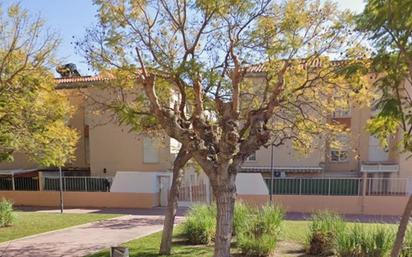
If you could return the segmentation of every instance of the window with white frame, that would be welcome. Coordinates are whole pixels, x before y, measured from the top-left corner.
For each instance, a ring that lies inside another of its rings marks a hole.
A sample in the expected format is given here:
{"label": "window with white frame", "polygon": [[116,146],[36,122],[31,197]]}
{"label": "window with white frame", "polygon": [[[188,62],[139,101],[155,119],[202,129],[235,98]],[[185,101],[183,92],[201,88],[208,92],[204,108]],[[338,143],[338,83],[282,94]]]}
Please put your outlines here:
{"label": "window with white frame", "polygon": [[159,147],[158,143],[154,139],[145,136],[143,140],[143,162],[146,163],[159,163],[160,160]]}
{"label": "window with white frame", "polygon": [[332,117],[335,118],[347,118],[351,116],[351,108],[349,107],[347,108],[339,108],[332,113]]}
{"label": "window with white frame", "polygon": [[256,161],[256,152],[253,152],[252,154],[247,157],[246,161]]}
{"label": "window with white frame", "polygon": [[332,118],[347,118],[351,116],[351,109],[350,104],[347,100],[343,100],[342,97],[339,97],[335,98],[335,100],[340,107],[335,110],[332,114]]}
{"label": "window with white frame", "polygon": [[350,145],[349,142],[350,142],[349,138],[345,135],[346,136],[341,136],[337,138],[336,146],[332,146],[330,152],[330,160],[333,162],[344,162],[348,161],[349,156],[348,155],[349,151],[348,150]]}

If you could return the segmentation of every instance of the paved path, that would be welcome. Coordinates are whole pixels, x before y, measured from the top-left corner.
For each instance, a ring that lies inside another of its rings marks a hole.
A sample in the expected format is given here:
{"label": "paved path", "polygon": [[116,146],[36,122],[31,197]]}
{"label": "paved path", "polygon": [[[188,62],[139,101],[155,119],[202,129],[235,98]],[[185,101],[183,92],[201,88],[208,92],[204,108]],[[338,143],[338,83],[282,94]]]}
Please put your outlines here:
{"label": "paved path", "polygon": [[[51,232],[7,242],[0,244],[0,257],[79,257],[87,255],[108,247],[115,246],[127,241],[153,233],[162,230],[163,216],[157,215],[127,215],[122,217],[90,223],[62,230]],[[182,217],[177,217],[177,222],[181,221]]]}

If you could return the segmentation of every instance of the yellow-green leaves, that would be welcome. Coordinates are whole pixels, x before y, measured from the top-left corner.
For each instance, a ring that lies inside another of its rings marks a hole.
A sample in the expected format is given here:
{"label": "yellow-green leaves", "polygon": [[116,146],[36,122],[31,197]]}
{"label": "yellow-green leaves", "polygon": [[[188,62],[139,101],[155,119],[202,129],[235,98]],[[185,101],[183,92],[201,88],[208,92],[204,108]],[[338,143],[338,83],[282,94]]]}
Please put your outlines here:
{"label": "yellow-green leaves", "polygon": [[48,69],[53,61],[53,55],[59,41],[54,34],[48,33],[44,26],[44,22],[40,19],[32,17],[17,4],[9,6],[7,14],[1,13],[0,22],[0,134],[0,160],[11,160],[13,152],[23,152],[42,166],[62,166],[72,158],[77,140],[77,132],[66,126],[65,121],[70,119],[72,110],[66,98],[58,94],[54,88],[55,84],[53,76]]}

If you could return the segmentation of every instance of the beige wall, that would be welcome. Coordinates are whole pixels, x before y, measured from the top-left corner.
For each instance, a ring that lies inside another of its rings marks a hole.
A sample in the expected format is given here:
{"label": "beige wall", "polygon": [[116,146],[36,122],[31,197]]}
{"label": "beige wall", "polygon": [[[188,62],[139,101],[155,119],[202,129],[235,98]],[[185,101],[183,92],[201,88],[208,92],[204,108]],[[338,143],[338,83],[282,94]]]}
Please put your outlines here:
{"label": "beige wall", "polygon": [[[295,151],[292,147],[290,141],[287,141],[284,146],[274,147],[274,154],[273,154],[275,166],[319,166],[320,163],[323,162],[324,158],[323,150],[316,150],[312,151],[309,155],[303,155]],[[264,166],[269,167],[271,164],[271,147],[269,146],[268,148],[262,147],[256,152],[256,161],[244,161],[246,162],[242,165],[246,167],[260,166]]]}
{"label": "beige wall", "polygon": [[[84,168],[89,166],[85,158],[84,132],[85,120],[84,105],[84,101],[83,97],[78,90],[60,90],[59,92],[68,97],[69,102],[74,108],[74,112],[72,117],[69,122],[69,126],[74,129],[78,132],[80,137],[77,146],[75,154],[75,158],[72,162],[67,164],[68,167],[77,167]],[[0,170],[9,169],[26,169],[39,168],[39,165],[29,159],[28,156],[22,153],[14,153],[14,162],[6,162],[0,163]]]}
{"label": "beige wall", "polygon": [[[314,195],[312,196],[306,195],[273,195],[273,201],[284,208],[288,212],[310,213],[323,210],[328,210],[342,214],[353,214],[376,215],[401,215],[408,199],[408,196],[325,196]],[[253,205],[261,205],[269,202],[269,196],[265,195],[238,195],[238,200],[240,200]]]}
{"label": "beige wall", "polygon": [[[159,205],[159,193],[124,193],[102,192],[64,192],[64,206],[67,207],[92,208],[151,208]],[[12,201],[17,206],[27,206],[50,207],[59,208],[59,192],[33,191],[0,191],[0,198],[5,198]]]}

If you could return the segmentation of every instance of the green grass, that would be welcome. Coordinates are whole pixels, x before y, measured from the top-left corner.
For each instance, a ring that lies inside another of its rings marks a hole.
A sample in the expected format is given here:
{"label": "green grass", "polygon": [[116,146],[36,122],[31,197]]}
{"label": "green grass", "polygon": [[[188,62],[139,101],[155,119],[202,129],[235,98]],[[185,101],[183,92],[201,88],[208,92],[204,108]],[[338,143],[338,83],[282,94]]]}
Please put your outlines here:
{"label": "green grass", "polygon": [[[130,257],[159,257],[158,253],[161,237],[161,232],[159,232],[148,236],[125,243],[124,246],[128,247],[130,252]],[[182,237],[182,227],[178,226],[175,230],[174,235],[173,256],[174,257],[209,257],[213,256],[213,246],[206,246],[200,245],[196,246],[184,244],[185,243]],[[283,232],[282,233],[281,240],[292,241],[304,244],[309,229],[310,221],[284,221],[282,227]],[[89,256],[87,257],[109,257],[110,255],[108,249]],[[392,224],[378,224],[380,226],[384,226],[395,230],[397,226]],[[371,229],[377,226],[377,224],[369,223],[365,225]],[[348,226],[352,226],[357,223],[348,223]],[[234,254],[237,250],[233,250]]]}
{"label": "green grass", "polygon": [[67,214],[49,213],[27,212],[15,212],[16,219],[13,225],[8,227],[0,228],[0,242],[8,241],[11,240],[27,236],[45,232],[64,228],[82,224],[95,221],[107,219],[115,217],[120,215],[108,214]]}

